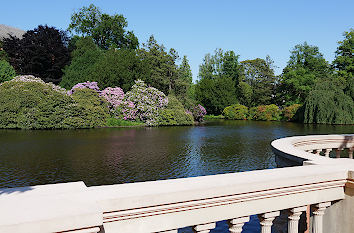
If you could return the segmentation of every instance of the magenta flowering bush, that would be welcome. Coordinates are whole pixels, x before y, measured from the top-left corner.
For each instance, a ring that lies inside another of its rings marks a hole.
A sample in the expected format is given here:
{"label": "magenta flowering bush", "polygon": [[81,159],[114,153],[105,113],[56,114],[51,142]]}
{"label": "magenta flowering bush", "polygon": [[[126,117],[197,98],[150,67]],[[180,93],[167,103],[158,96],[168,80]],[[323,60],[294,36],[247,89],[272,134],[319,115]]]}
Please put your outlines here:
{"label": "magenta flowering bush", "polygon": [[193,116],[195,121],[202,122],[204,120],[204,116],[207,114],[206,109],[201,105],[199,104],[193,108],[191,112],[192,112]]}
{"label": "magenta flowering bush", "polygon": [[[121,105],[124,98],[124,92],[120,87],[116,87],[112,88],[113,87],[108,87],[101,91],[100,93],[100,97],[103,97],[112,107],[114,109]],[[128,104],[129,106],[129,103]]]}
{"label": "magenta flowering bush", "polygon": [[118,107],[117,107],[115,112],[116,114],[116,118],[125,120],[134,121],[138,120],[136,107],[134,103],[130,101],[122,101]]}
{"label": "magenta flowering bush", "polygon": [[100,90],[98,86],[97,82],[92,82],[86,81],[88,82],[80,83],[79,83],[73,86],[71,90],[67,92],[68,95],[72,95],[75,91],[75,89],[81,89],[88,88],[98,92],[99,94]]}
{"label": "magenta flowering bush", "polygon": [[131,106],[134,104],[136,112],[131,112],[132,114],[134,113],[136,118],[135,119],[145,122],[149,126],[154,126],[158,125],[158,120],[159,112],[166,107],[168,103],[168,99],[164,93],[152,87],[148,87],[142,80],[137,80],[130,91],[126,93],[124,100],[125,104],[121,104],[123,105],[121,112],[123,114],[130,111],[128,111],[130,107],[127,103]]}

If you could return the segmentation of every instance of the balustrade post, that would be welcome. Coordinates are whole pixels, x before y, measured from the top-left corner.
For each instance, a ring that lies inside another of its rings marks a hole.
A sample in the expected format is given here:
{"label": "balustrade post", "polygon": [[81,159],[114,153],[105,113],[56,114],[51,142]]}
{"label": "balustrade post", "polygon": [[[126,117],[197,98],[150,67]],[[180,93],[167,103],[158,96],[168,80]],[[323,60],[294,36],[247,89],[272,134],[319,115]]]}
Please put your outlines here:
{"label": "balustrade post", "polygon": [[307,206],[303,206],[301,207],[293,208],[289,210],[288,219],[288,233],[298,233],[298,227],[299,223],[301,213],[307,210]]}
{"label": "balustrade post", "polygon": [[353,159],[353,154],[354,148],[349,148],[348,151],[349,158]]}
{"label": "balustrade post", "polygon": [[321,150],[317,149],[314,149],[313,152],[313,154],[320,155]]}
{"label": "balustrade post", "polygon": [[329,157],[331,149],[326,148],[325,150],[324,148],[324,153],[325,157]]}
{"label": "balustrade post", "polygon": [[340,158],[341,150],[342,149],[337,148],[336,151],[336,158]]}
{"label": "balustrade post", "polygon": [[211,230],[215,228],[216,227],[216,223],[206,223],[208,224],[203,224],[194,226],[193,229],[195,233],[209,233],[210,231]]}
{"label": "balustrade post", "polygon": [[250,218],[248,217],[239,217],[241,218],[237,218],[229,220],[228,225],[229,223],[229,229],[230,233],[240,233],[242,232],[242,228],[244,224],[250,220]]}
{"label": "balustrade post", "polygon": [[325,209],[331,205],[331,203],[330,202],[326,202],[324,203],[320,203],[316,205],[315,205],[313,213],[314,217],[313,218],[313,227],[312,232],[315,233],[323,233],[323,217]]}
{"label": "balustrade post", "polygon": [[275,218],[276,217],[280,215],[280,211],[274,211],[276,212],[272,212],[259,215],[258,216],[260,220],[261,228],[261,233],[271,233],[271,227]]}

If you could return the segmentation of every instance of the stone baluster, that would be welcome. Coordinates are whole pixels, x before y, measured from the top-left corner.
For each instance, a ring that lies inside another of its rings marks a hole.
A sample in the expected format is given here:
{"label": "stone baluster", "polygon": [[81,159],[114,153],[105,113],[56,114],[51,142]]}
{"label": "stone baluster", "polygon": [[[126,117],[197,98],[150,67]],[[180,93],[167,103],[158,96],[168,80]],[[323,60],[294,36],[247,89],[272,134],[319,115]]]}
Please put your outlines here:
{"label": "stone baluster", "polygon": [[314,149],[313,152],[313,154],[320,155],[321,150],[317,149]]}
{"label": "stone baluster", "polygon": [[241,218],[237,218],[229,220],[228,225],[229,223],[229,229],[230,233],[240,233],[242,232],[242,228],[244,224],[250,220],[250,218],[248,217],[239,217]]}
{"label": "stone baluster", "polygon": [[336,158],[340,158],[341,150],[342,149],[338,148],[336,150]]}
{"label": "stone baluster", "polygon": [[273,222],[274,218],[280,215],[280,211],[274,211],[276,212],[271,212],[263,214],[258,215],[259,219],[260,219],[261,229],[261,233],[271,233],[271,229]]}
{"label": "stone baluster", "polygon": [[313,223],[313,227],[312,232],[315,233],[323,233],[323,217],[325,209],[331,205],[331,203],[330,202],[326,202],[324,203],[320,203],[314,206],[313,216],[314,214]]}
{"label": "stone baluster", "polygon": [[353,155],[354,147],[350,148],[349,147],[348,152],[349,158],[353,159]]}
{"label": "stone baluster", "polygon": [[329,157],[331,150],[332,149],[327,148],[325,150],[324,148],[324,153],[325,157]]}
{"label": "stone baluster", "polygon": [[208,224],[204,224],[198,225],[193,227],[193,229],[195,233],[209,233],[210,231],[211,230],[215,228],[216,227],[216,223],[206,223]]}
{"label": "stone baluster", "polygon": [[307,210],[307,206],[301,206],[303,207],[298,207],[290,209],[288,215],[288,233],[298,233],[298,227],[301,213]]}

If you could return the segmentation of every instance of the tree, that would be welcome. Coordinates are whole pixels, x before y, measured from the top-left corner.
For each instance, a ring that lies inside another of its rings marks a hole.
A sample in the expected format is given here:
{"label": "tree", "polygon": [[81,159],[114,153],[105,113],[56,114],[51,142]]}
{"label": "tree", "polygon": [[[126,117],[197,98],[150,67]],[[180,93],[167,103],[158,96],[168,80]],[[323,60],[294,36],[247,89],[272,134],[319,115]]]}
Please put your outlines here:
{"label": "tree", "polygon": [[208,113],[217,115],[221,114],[224,108],[233,104],[237,103],[237,99],[235,94],[236,90],[232,78],[228,77],[222,77],[215,79],[207,79],[209,78],[199,80],[196,85],[195,96],[196,94],[196,100],[202,104],[206,109]]}
{"label": "tree", "polygon": [[70,32],[74,32],[80,35],[84,36],[88,36],[92,37],[94,41],[99,47],[103,49],[114,48],[121,48],[136,49],[139,43],[137,38],[132,31],[127,31],[125,29],[128,25],[126,18],[122,15],[118,14],[110,15],[101,12],[99,8],[92,4],[87,7],[82,7],[79,11],[72,14],[70,23],[68,29]]}
{"label": "tree", "polygon": [[0,60],[0,83],[11,80],[16,75],[15,71],[11,65],[6,61],[4,60]]}
{"label": "tree", "polygon": [[[243,61],[241,63],[243,67],[244,72],[243,81],[249,85],[252,91],[251,96],[251,103],[247,106],[251,106],[266,105],[271,104],[273,97],[275,85],[275,78],[274,71],[272,67],[272,61],[268,56],[266,60],[258,58],[253,60],[249,60]],[[247,102],[247,94],[245,97],[245,91],[249,95],[250,91],[246,88],[249,88],[244,84],[242,84],[240,92],[243,93],[245,99],[241,102]]]}
{"label": "tree", "polygon": [[3,47],[8,55],[10,64],[14,67],[17,73],[22,74],[32,74],[40,78],[46,82],[52,82],[56,84],[60,82],[63,73],[62,70],[70,61],[70,55],[67,47],[68,37],[64,31],[60,31],[53,27],[39,25],[36,29],[28,31],[24,34],[22,40],[11,36],[8,38],[4,39]]}
{"label": "tree", "polygon": [[336,51],[336,57],[334,61],[333,62],[333,66],[339,78],[344,82],[345,88],[345,93],[349,94],[354,100],[354,43],[354,29],[350,29],[350,31],[348,32],[344,32],[343,36],[346,38],[342,41],[337,42],[339,45]]}
{"label": "tree", "polygon": [[138,57],[135,50],[125,49],[117,49],[101,50],[93,41],[90,37],[79,39],[75,45],[76,49],[72,53],[73,58],[71,64],[64,69],[64,75],[60,86],[70,89],[76,84],[88,81],[96,81],[101,89],[108,87],[121,87],[124,91],[128,91],[137,79],[148,79],[150,76],[149,66]]}
{"label": "tree", "polygon": [[310,92],[305,101],[304,106],[300,110],[300,119],[305,123],[337,124],[354,124],[354,102],[352,98],[344,93],[342,87],[341,82],[342,81],[335,77],[330,77],[317,82],[315,88]]}
{"label": "tree", "polygon": [[139,57],[149,65],[151,74],[150,78],[143,80],[148,84],[162,91],[167,95],[169,94],[178,92],[178,89],[181,83],[183,84],[183,80],[179,80],[179,77],[176,62],[179,57],[175,49],[171,49],[168,53],[163,45],[159,45],[153,36],[151,36],[146,44],[143,44],[143,48],[139,50]]}
{"label": "tree", "polygon": [[199,68],[199,79],[195,88],[195,92],[196,100],[202,104],[206,108],[208,113],[215,114],[221,114],[224,108],[233,104],[237,103],[237,90],[240,74],[240,67],[238,63],[238,55],[231,51],[224,52],[220,49],[215,50],[213,55],[206,54],[202,63]]}
{"label": "tree", "polygon": [[309,45],[305,41],[305,43],[297,45],[295,47],[291,53],[291,55],[287,65],[284,69],[281,78],[278,92],[280,92],[282,104],[290,105],[295,103],[302,104],[310,91],[314,86],[317,80],[325,78],[331,75],[332,72],[328,63],[320,52],[318,47]]}
{"label": "tree", "polygon": [[193,80],[191,69],[188,60],[186,56],[184,56],[180,65],[178,68],[178,73],[177,86],[178,86],[175,91],[175,95],[184,103],[184,106],[189,105],[189,104],[185,102],[191,102],[194,98],[193,94],[194,95],[192,87],[193,83],[192,78]]}

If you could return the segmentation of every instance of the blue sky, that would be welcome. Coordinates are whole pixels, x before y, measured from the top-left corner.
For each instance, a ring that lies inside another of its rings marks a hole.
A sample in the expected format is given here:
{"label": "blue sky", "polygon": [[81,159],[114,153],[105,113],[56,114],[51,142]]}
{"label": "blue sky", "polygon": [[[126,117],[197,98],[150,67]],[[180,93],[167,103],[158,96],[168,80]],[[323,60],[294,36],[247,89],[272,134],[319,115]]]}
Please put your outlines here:
{"label": "blue sky", "polygon": [[289,59],[290,51],[295,45],[306,41],[310,44],[318,46],[328,61],[333,60],[338,41],[343,39],[342,33],[354,27],[354,1],[337,0],[333,1],[285,1],[256,1],[222,0],[218,1],[200,0],[188,0],[173,1],[161,0],[141,1],[133,0],[127,1],[115,0],[88,1],[84,0],[36,1],[8,1],[4,0],[1,4],[0,24],[4,24],[26,30],[32,29],[41,24],[45,24],[65,30],[70,22],[71,14],[83,6],[93,3],[104,12],[111,14],[117,13],[122,14],[128,19],[128,29],[133,30],[139,39],[140,43],[145,42],[152,33],[159,43],[164,44],[168,48],[174,48],[178,51],[180,56],[187,55],[192,69],[194,81],[197,77],[199,67],[206,53],[212,53],[217,48],[234,51],[240,55],[240,60],[259,58],[265,58],[267,54],[273,59],[277,67],[276,74],[280,74]]}

